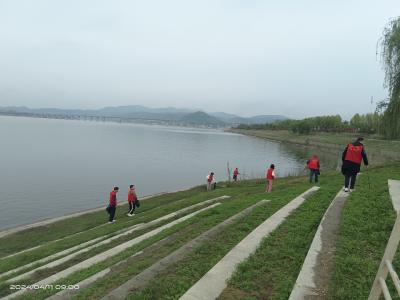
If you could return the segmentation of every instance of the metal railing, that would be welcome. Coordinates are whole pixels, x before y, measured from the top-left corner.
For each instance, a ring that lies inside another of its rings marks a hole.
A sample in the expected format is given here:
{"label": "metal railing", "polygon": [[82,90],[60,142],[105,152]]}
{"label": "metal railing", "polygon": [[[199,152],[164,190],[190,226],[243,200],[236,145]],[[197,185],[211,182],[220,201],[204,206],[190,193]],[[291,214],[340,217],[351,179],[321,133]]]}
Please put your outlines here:
{"label": "metal railing", "polygon": [[369,295],[368,300],[378,300],[382,293],[386,300],[392,299],[388,288],[386,284],[386,279],[389,272],[398,294],[400,295],[400,281],[398,276],[393,267],[392,262],[397,250],[400,240],[400,181],[389,180],[388,184],[393,206],[396,212],[396,221],[394,225],[387,245],[381,262],[372,287]]}

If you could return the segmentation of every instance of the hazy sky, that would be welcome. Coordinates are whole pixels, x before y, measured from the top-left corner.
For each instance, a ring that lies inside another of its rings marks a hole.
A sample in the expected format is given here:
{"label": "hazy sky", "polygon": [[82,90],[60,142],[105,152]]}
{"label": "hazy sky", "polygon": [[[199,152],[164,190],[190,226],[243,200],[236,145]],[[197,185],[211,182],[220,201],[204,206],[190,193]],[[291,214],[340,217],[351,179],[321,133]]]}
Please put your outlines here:
{"label": "hazy sky", "polygon": [[369,103],[372,95],[376,101],[386,98],[387,92],[383,87],[383,73],[376,47],[384,27],[389,20],[400,15],[400,0],[337,0],[333,1],[289,0],[276,1],[268,0],[173,0],[113,1],[89,0],[0,0],[0,105],[23,105],[32,107],[88,108],[137,104],[153,107],[173,106],[234,113],[242,115],[279,114],[298,118],[307,116],[339,113],[346,118],[357,112],[372,112],[376,104]]}

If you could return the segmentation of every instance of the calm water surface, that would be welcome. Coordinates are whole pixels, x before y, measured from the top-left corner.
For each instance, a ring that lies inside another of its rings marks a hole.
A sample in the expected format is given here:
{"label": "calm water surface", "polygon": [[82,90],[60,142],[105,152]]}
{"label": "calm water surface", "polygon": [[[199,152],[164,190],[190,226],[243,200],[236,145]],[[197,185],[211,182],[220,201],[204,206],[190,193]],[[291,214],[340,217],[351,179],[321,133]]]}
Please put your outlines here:
{"label": "calm water surface", "polygon": [[135,184],[139,196],[187,188],[204,183],[207,173],[214,170],[217,180],[227,180],[227,161],[233,167],[237,167],[248,178],[263,177],[267,166],[271,163],[276,163],[278,177],[296,173],[304,167],[304,151],[289,148],[279,143],[213,130],[194,129],[128,124],[8,117],[0,117],[1,161],[0,185],[1,191],[0,229],[28,223],[51,217],[55,217],[82,210],[106,205],[109,192],[115,184],[120,186],[119,201],[125,201],[129,184]]}

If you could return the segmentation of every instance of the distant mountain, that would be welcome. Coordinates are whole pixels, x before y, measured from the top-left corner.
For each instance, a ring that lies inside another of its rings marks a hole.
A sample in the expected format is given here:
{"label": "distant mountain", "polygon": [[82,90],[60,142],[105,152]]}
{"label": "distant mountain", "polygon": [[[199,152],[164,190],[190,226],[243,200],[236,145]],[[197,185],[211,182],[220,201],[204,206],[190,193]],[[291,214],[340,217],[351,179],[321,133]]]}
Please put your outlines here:
{"label": "distant mountain", "polygon": [[48,108],[38,108],[36,109],[30,108],[23,106],[10,106],[8,107],[0,107],[0,111],[5,112],[27,113],[46,114],[50,114],[69,115],[80,114],[84,114],[88,111],[83,110],[73,109],[68,109]]}
{"label": "distant mountain", "polygon": [[216,113],[211,113],[209,114],[220,119],[229,124],[261,124],[270,123],[274,122],[278,120],[283,120],[287,119],[287,117],[280,115],[261,115],[250,117],[241,117],[236,115],[224,113],[222,112],[214,112]]}
{"label": "distant mountain", "polygon": [[189,113],[193,112],[193,110],[185,109],[180,109],[172,107],[160,108],[150,108],[138,105],[132,105],[130,106],[108,107],[103,108],[99,110],[97,110],[97,112],[102,114],[103,115],[112,116],[133,115],[137,115],[138,113],[161,114],[174,114]]}
{"label": "distant mountain", "polygon": [[200,125],[205,124],[217,126],[223,126],[227,124],[221,120],[206,113],[201,111],[197,111],[197,112],[187,114],[182,117],[179,121],[183,123],[193,124],[196,125]]}
{"label": "distant mountain", "polygon": [[158,108],[151,108],[139,105],[132,105],[128,106],[106,107],[99,109],[90,110],[70,109],[46,108],[38,108],[34,109],[22,106],[0,107],[0,113],[11,114],[25,114],[37,116],[38,115],[46,115],[47,117],[62,116],[98,117],[119,118],[123,120],[136,120],[137,122],[146,121],[146,123],[153,122],[165,124],[196,125],[201,125],[217,127],[226,126],[232,126],[240,124],[262,124],[274,122],[274,121],[288,119],[284,116],[278,115],[260,115],[252,117],[242,117],[232,114],[221,112],[211,112],[207,113],[202,111],[196,111],[188,109],[180,109],[172,107]]}

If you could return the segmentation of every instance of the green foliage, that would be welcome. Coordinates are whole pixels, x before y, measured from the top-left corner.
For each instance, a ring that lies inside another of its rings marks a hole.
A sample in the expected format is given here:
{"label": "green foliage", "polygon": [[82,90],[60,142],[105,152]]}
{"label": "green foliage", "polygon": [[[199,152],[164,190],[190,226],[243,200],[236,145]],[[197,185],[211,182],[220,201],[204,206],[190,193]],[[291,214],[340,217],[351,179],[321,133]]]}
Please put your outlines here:
{"label": "green foliage", "polygon": [[377,133],[381,133],[383,125],[383,114],[378,112],[361,115],[356,113],[349,122],[341,119],[340,115],[328,116],[320,116],[302,119],[303,120],[290,120],[290,119],[267,124],[262,124],[246,125],[242,124],[237,127],[238,129],[253,130],[287,130],[300,135],[307,135],[312,133],[325,132],[331,132],[340,133],[344,132],[361,133],[373,134]]}
{"label": "green foliage", "polygon": [[371,113],[363,115],[357,114],[354,115],[350,121],[350,126],[355,129],[358,132],[366,133],[371,134],[377,133],[380,131],[382,120],[382,114],[375,112],[376,113]]}
{"label": "green foliage", "polygon": [[383,33],[383,37],[381,43],[382,52],[381,54],[383,65],[385,72],[385,85],[389,91],[389,101],[383,117],[383,132],[387,138],[391,139],[400,137],[400,58],[400,16],[390,22],[384,30]]}
{"label": "green foliage", "polygon": [[345,130],[348,126],[344,123],[339,115],[332,116],[320,116],[302,119],[303,120],[287,120],[277,121],[273,123],[248,125],[242,123],[236,128],[241,129],[251,129],[260,130],[264,129],[275,130],[288,130],[294,133],[301,134],[309,134],[313,132],[340,132]]}

